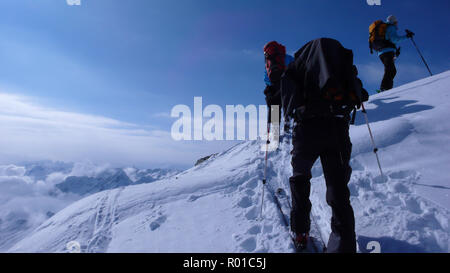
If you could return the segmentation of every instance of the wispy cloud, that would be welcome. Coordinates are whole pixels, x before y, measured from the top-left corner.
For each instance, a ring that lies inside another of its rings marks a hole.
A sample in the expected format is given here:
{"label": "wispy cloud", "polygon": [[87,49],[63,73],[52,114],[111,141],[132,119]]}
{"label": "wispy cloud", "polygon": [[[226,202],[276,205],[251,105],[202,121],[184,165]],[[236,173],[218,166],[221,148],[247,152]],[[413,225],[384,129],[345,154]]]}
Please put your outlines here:
{"label": "wispy cloud", "polygon": [[171,118],[171,116],[169,112],[157,112],[159,113],[155,113],[151,116],[153,117],[158,118]]}
{"label": "wispy cloud", "polygon": [[397,65],[397,69],[398,71],[396,79],[398,82],[398,84],[403,84],[414,81],[419,80],[425,77],[428,77],[429,75],[424,65],[415,64],[400,62]]}
{"label": "wispy cloud", "polygon": [[46,159],[76,162],[88,160],[98,164],[110,163],[114,165],[127,166],[135,165],[144,167],[165,166],[181,167],[193,164],[198,158],[207,154],[219,151],[231,144],[223,142],[178,142],[173,140],[169,132],[158,130],[150,130],[145,127],[101,116],[59,110],[37,104],[33,98],[9,93],[4,93],[0,92],[0,129],[2,133],[0,140],[0,163],[10,163],[27,160],[41,160]]}
{"label": "wispy cloud", "polygon": [[[364,86],[369,88],[369,90],[378,88],[383,78],[384,72],[384,65],[380,62],[372,62],[361,64],[357,64],[359,75],[364,84]],[[394,80],[394,87],[410,82],[421,79],[428,76],[426,70],[421,66],[417,64],[406,63],[400,61],[396,63],[397,74]]]}
{"label": "wispy cloud", "polygon": [[357,64],[358,69],[359,73],[359,76],[364,83],[369,84],[375,84],[380,83],[384,73],[384,68],[382,63],[380,62],[369,62],[371,63],[361,64]]}

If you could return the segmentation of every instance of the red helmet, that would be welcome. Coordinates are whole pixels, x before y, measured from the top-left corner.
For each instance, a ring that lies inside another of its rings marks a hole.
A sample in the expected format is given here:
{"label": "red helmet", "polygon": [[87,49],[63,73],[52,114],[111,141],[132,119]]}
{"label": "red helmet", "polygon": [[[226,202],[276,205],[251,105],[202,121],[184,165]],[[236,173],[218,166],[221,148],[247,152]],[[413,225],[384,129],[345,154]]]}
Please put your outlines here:
{"label": "red helmet", "polygon": [[286,50],[285,46],[282,45],[275,41],[271,41],[264,46],[265,65],[268,76],[271,82],[278,81],[281,77],[286,68],[285,62]]}
{"label": "red helmet", "polygon": [[271,41],[266,44],[263,49],[264,51],[264,55],[266,56],[270,56],[276,54],[276,53],[281,54],[286,54],[286,47],[276,41]]}

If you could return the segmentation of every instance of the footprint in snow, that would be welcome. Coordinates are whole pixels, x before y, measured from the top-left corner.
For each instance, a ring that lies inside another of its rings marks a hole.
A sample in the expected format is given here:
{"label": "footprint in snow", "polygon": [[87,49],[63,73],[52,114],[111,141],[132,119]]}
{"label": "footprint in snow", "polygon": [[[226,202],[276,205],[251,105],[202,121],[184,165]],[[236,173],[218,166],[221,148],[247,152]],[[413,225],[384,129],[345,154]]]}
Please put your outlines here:
{"label": "footprint in snow", "polygon": [[258,182],[260,181],[256,180],[252,180],[250,181],[246,183],[245,182],[245,187],[249,189],[253,189],[252,190],[258,187]]}
{"label": "footprint in snow", "polygon": [[[353,178],[351,184],[353,184],[359,188],[362,188],[366,190],[371,190],[372,188],[371,181],[370,177],[362,175],[363,176],[357,177],[354,181]],[[374,180],[377,178],[373,179]],[[376,183],[375,180],[374,182]]]}
{"label": "footprint in snow", "polygon": [[[410,232],[418,231],[422,233],[425,228],[430,229],[434,231],[438,230],[442,230],[442,227],[437,219],[433,213],[425,213],[424,215],[420,216],[417,215],[408,219],[406,219],[406,226]],[[424,237],[428,235],[426,234],[422,234]]]}
{"label": "footprint in snow", "polygon": [[359,194],[358,189],[354,183],[349,183],[348,186],[350,193],[351,196],[358,197]]}
{"label": "footprint in snow", "polygon": [[261,231],[261,227],[257,225],[254,226],[249,229],[248,229],[246,233],[248,234],[255,235],[260,233]]}
{"label": "footprint in snow", "polygon": [[255,195],[255,191],[254,191],[251,189],[247,189],[245,192],[246,195],[250,197],[250,196],[254,196]]}
{"label": "footprint in snow", "polygon": [[153,231],[159,228],[166,220],[167,219],[166,216],[162,215],[157,218],[157,219],[152,222],[151,222],[149,226],[151,231]]}
{"label": "footprint in snow", "polygon": [[269,224],[268,225],[264,225],[263,230],[264,233],[271,233],[273,230],[273,225]]}
{"label": "footprint in snow", "polygon": [[378,184],[386,183],[388,179],[385,175],[383,176],[381,176],[381,174],[373,178],[373,183]]}
{"label": "footprint in snow", "polygon": [[257,245],[256,240],[254,237],[249,237],[240,244],[241,247],[247,252],[253,252],[256,248]]}
{"label": "footprint in snow", "polygon": [[245,215],[245,217],[249,220],[254,220],[258,218],[258,209],[254,207],[255,208],[250,209]]}
{"label": "footprint in snow", "polygon": [[410,193],[410,190],[405,185],[403,182],[395,182],[389,185],[388,186],[390,191],[397,193]]}
{"label": "footprint in snow", "polygon": [[402,202],[398,194],[388,194],[388,198],[386,200],[386,204],[392,206],[401,206],[402,204]]}
{"label": "footprint in snow", "polygon": [[248,196],[244,196],[246,197],[241,198],[239,202],[238,201],[238,206],[242,208],[247,208],[251,206],[252,205],[252,201]]}
{"label": "footprint in snow", "polygon": [[414,180],[418,175],[418,173],[414,171],[408,170],[401,170],[399,171],[395,171],[388,174],[389,177],[393,179],[401,179]]}
{"label": "footprint in snow", "polygon": [[350,165],[351,165],[353,171],[364,171],[365,169],[363,165],[357,160],[354,158],[353,157],[350,161]]}
{"label": "footprint in snow", "polygon": [[410,196],[406,196],[408,197],[402,198],[402,199],[404,206],[411,212],[416,214],[420,214],[424,212],[423,211],[421,207],[421,202],[417,200],[418,199]]}

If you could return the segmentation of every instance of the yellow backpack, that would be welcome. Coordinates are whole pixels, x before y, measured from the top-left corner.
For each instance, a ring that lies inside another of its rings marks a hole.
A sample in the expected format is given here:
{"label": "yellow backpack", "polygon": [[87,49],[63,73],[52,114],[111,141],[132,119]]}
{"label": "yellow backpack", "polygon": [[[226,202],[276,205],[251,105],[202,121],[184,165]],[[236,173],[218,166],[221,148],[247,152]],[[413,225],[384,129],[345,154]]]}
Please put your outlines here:
{"label": "yellow backpack", "polygon": [[386,32],[389,25],[389,24],[384,22],[381,20],[376,20],[376,21],[372,23],[369,27],[369,47],[371,51],[373,54],[373,50],[378,51],[379,51],[387,47],[391,47],[396,48],[395,44],[387,40],[386,39]]}

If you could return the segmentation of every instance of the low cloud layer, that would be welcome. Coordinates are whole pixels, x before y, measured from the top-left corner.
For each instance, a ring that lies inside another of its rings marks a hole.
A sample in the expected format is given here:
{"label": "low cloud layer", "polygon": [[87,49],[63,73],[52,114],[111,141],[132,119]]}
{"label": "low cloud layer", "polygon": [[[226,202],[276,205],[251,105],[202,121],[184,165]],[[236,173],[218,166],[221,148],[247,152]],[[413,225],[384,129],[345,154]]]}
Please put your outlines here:
{"label": "low cloud layer", "polygon": [[70,176],[95,176],[108,169],[108,165],[99,166],[90,162],[69,163],[44,161],[19,165],[10,164],[6,165],[0,165],[0,252],[4,252],[15,243],[56,213],[73,202],[81,198],[81,196],[68,193],[64,193],[58,190],[55,185],[60,183]]}

